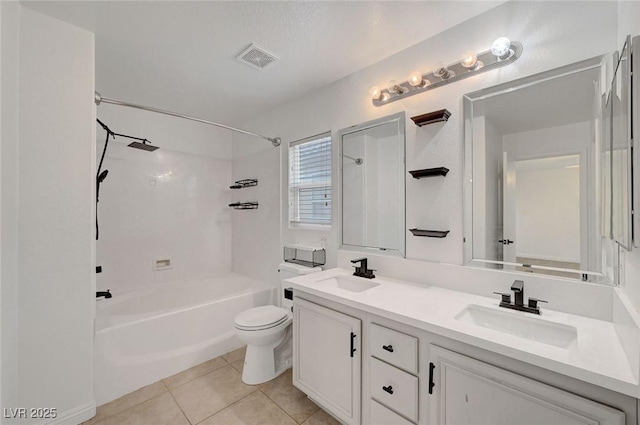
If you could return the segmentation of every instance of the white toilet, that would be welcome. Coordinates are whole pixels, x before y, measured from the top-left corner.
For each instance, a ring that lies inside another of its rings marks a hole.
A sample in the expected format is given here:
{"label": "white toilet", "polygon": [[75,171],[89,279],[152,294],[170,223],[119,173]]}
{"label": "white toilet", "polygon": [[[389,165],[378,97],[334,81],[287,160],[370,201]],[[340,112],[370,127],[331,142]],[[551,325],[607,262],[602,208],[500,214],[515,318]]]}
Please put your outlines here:
{"label": "white toilet", "polygon": [[236,334],[247,346],[242,377],[242,381],[247,384],[254,385],[268,381],[275,378],[292,366],[292,332],[291,325],[293,318],[292,312],[293,301],[284,297],[284,288],[288,287],[285,280],[297,276],[322,271],[321,267],[312,268],[290,263],[281,263],[279,267],[280,273],[280,280],[279,297],[281,301],[281,307],[270,305],[252,308],[237,315],[234,319]]}

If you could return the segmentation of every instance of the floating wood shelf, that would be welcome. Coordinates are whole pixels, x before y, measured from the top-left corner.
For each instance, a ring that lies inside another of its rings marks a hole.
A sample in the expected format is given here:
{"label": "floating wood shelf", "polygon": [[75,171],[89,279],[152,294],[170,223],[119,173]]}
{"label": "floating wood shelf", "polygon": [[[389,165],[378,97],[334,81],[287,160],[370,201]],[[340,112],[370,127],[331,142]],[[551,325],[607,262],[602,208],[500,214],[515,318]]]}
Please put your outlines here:
{"label": "floating wood shelf", "polygon": [[449,171],[449,169],[445,167],[437,167],[435,168],[408,171],[414,177],[412,178],[418,179],[426,177],[439,176],[445,176]]}
{"label": "floating wood shelf", "polygon": [[421,127],[427,125],[434,123],[441,122],[446,122],[452,113],[445,109],[440,110],[424,114],[412,117],[411,118],[417,126]]}
{"label": "floating wood shelf", "polygon": [[426,237],[443,238],[447,236],[447,234],[451,231],[424,230],[422,229],[409,229],[415,237],[416,236]]}
{"label": "floating wood shelf", "polygon": [[236,181],[232,186],[231,184],[230,189],[239,189],[247,187],[257,186],[259,180],[255,179],[244,179],[242,180]]}
{"label": "floating wood shelf", "polygon": [[237,210],[257,209],[258,207],[258,202],[237,202],[235,203],[229,204],[228,206]]}

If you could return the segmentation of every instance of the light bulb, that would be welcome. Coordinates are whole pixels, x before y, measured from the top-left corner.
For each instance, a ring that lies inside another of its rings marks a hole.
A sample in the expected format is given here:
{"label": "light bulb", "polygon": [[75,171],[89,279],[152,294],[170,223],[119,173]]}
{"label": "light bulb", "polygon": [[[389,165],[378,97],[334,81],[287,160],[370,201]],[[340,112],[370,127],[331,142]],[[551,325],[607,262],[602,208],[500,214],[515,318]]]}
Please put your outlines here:
{"label": "light bulb", "polygon": [[381,91],[379,87],[375,86],[373,86],[369,91],[369,93],[371,96],[373,100],[379,100],[381,96]]}
{"label": "light bulb", "polygon": [[403,94],[407,92],[409,88],[406,88],[400,85],[394,80],[390,80],[387,85],[387,89],[389,93],[400,94],[398,95]]}
{"label": "light bulb", "polygon": [[491,47],[491,51],[493,55],[501,59],[506,59],[510,53],[510,47],[511,41],[506,37],[500,37],[493,42]]}
{"label": "light bulb", "polygon": [[424,82],[422,74],[420,71],[414,71],[409,74],[408,81],[409,84],[414,87],[422,87],[424,86]]}
{"label": "light bulb", "polygon": [[446,80],[456,75],[455,74],[454,72],[449,70],[444,64],[444,63],[440,61],[436,65],[433,74],[437,77],[441,78],[442,80]]}
{"label": "light bulb", "polygon": [[461,65],[466,68],[475,68],[478,62],[477,59],[477,54],[472,51],[468,51],[464,53],[464,57],[461,61]]}

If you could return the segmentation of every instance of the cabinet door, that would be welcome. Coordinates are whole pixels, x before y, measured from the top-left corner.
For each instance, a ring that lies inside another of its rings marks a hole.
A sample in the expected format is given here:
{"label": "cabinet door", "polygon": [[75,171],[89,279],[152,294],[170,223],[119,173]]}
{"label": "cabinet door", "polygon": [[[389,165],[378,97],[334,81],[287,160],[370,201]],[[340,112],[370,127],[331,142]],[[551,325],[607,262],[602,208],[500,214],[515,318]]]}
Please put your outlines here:
{"label": "cabinet door", "polygon": [[431,423],[441,425],[467,424],[482,425],[580,425],[584,424],[597,425],[623,425],[625,420],[624,413],[584,398],[450,351],[431,345],[430,350],[432,363],[435,367],[433,375],[433,393],[431,397]]}
{"label": "cabinet door", "polygon": [[356,425],[360,423],[361,363],[360,337],[361,333],[361,320],[296,297],[294,301],[294,338],[293,383],[297,387],[344,423]]}

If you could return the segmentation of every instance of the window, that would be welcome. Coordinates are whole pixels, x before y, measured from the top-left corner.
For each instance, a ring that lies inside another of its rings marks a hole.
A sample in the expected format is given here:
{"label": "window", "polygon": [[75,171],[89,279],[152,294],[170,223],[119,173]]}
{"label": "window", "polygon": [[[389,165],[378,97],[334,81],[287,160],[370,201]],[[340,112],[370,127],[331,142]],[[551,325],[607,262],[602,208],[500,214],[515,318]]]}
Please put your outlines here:
{"label": "window", "polygon": [[291,143],[289,149],[289,221],[291,225],[304,224],[331,226],[331,220],[331,136],[329,132],[324,134]]}

